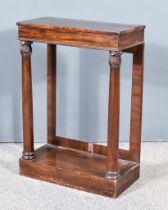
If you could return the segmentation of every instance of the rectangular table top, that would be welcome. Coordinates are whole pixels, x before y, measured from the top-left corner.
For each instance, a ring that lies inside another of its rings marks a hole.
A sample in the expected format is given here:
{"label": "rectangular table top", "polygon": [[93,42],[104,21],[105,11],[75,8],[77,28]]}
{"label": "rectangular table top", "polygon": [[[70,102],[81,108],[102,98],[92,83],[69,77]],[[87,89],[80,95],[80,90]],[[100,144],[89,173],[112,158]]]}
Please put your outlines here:
{"label": "rectangular table top", "polygon": [[19,28],[19,39],[26,40],[44,42],[56,44],[60,44],[74,46],[95,48],[102,49],[116,50],[125,49],[131,46],[134,46],[138,44],[143,42],[143,34],[145,26],[143,25],[130,25],[113,23],[109,23],[90,21],[79,20],[49,17],[40,18],[18,22],[17,24]]}
{"label": "rectangular table top", "polygon": [[104,33],[104,32],[112,34],[112,33],[117,34],[122,33],[129,33],[136,30],[144,29],[144,26],[142,25],[130,25],[113,23],[101,22],[92,21],[88,21],[72,19],[59,18],[47,17],[41,17],[43,18],[31,19],[33,20],[22,21],[17,23],[18,25],[35,27],[38,28],[57,29],[66,30],[85,31],[94,33],[95,32],[100,32]]}

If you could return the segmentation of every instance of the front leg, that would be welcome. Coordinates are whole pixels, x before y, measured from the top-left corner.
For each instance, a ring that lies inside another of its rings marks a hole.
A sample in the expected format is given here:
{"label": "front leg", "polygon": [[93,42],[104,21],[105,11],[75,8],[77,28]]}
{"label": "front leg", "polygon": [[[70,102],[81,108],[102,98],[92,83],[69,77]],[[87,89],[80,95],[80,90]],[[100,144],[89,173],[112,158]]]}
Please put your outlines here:
{"label": "front leg", "polygon": [[111,179],[117,179],[119,176],[118,166],[119,150],[119,122],[120,102],[120,71],[121,57],[121,53],[119,52],[110,52],[109,60],[110,70],[109,92],[109,96],[108,115],[108,131],[107,152],[107,167],[106,178]]}
{"label": "front leg", "polygon": [[31,65],[31,58],[32,50],[31,46],[32,42],[25,41],[21,41],[21,49],[20,49],[22,57],[22,101],[23,121],[23,142],[24,146],[23,155],[23,159],[28,160],[30,160],[34,158],[34,143],[33,124],[33,108],[32,89],[32,84]]}

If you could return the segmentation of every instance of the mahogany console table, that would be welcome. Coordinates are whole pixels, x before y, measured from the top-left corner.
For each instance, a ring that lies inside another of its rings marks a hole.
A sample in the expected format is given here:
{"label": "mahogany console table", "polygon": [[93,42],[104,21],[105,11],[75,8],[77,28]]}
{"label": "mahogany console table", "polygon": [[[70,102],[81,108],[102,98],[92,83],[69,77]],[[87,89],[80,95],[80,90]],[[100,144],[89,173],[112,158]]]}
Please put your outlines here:
{"label": "mahogany console table", "polygon": [[[141,122],[142,108],[143,69],[144,33],[145,26],[128,25],[120,24],[106,23],[83,21],[70,19],[50,18],[40,18],[32,20],[18,22],[19,36],[21,43],[22,67],[22,86],[23,108],[23,128],[24,148],[22,157],[20,160],[20,174],[31,177],[75,188],[82,190],[112,197],[116,197],[139,177],[140,163]],[[66,45],[70,46],[92,48],[109,51],[109,64],[110,68],[109,83],[108,126],[107,147],[99,145],[71,139],[56,136],[56,45]],[[32,78],[31,73],[31,57],[32,51],[31,44],[37,42],[47,43],[47,55],[48,63],[47,67],[48,71],[47,80],[47,121],[48,125],[47,140],[47,144],[34,151],[33,122]],[[132,95],[131,103],[130,136],[130,145],[129,150],[119,149],[119,124],[120,94],[120,73],[121,53],[133,53]]]}

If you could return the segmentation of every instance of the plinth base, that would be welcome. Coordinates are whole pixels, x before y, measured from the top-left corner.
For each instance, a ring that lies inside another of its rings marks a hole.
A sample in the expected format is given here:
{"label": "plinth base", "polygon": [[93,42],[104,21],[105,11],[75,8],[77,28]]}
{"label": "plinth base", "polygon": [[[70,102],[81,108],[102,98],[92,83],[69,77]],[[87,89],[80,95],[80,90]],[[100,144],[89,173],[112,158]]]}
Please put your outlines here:
{"label": "plinth base", "polygon": [[58,184],[78,189],[85,191],[103,195],[111,197],[116,197],[123,191],[127,188],[135,181],[139,178],[139,166],[137,163],[120,159],[119,162],[119,178],[116,180],[111,180],[106,178],[106,168],[107,164],[106,157],[102,155],[92,153],[74,149],[58,146],[47,144],[35,151],[35,159],[29,160],[20,159],[20,174],[26,176]]}

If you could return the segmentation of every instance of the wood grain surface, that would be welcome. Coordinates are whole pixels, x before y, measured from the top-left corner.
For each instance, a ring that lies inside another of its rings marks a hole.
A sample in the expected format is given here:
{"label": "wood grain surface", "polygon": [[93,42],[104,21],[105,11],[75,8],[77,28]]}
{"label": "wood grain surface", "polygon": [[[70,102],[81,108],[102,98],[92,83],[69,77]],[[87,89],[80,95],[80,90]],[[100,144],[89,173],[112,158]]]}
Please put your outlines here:
{"label": "wood grain surface", "polygon": [[48,17],[44,18],[41,18],[25,21],[18,22],[17,24],[19,28],[19,40],[25,40],[43,42],[47,43],[64,45],[82,47],[86,47],[99,49],[110,50],[121,50],[142,43],[144,38],[144,31],[145,25],[129,25],[112,23],[108,23],[88,21],[77,20],[71,19],[65,19],[57,18]]}
{"label": "wood grain surface", "polygon": [[[23,155],[20,161],[20,174],[31,177],[71,187],[82,190],[112,197],[116,197],[136,180],[139,178],[140,162],[141,129],[142,119],[142,102],[143,84],[144,30],[144,26],[118,24],[110,23],[102,23],[68,19],[52,18],[40,18],[32,20],[17,22],[18,27],[19,37],[21,44],[22,66],[22,87],[23,109],[23,136],[24,146]],[[110,64],[109,85],[108,118],[107,121],[108,125],[107,136],[107,146],[90,143],[88,142],[56,136],[56,53],[57,44],[63,45],[92,48],[104,50],[109,50],[109,66]],[[48,144],[35,151],[34,150],[33,111],[32,75],[31,68],[32,41],[37,42],[43,42],[47,44],[47,134],[46,138]],[[130,143],[129,150],[119,149],[119,142],[120,90],[120,68],[122,53],[133,53],[133,59],[131,106],[130,127]]]}

